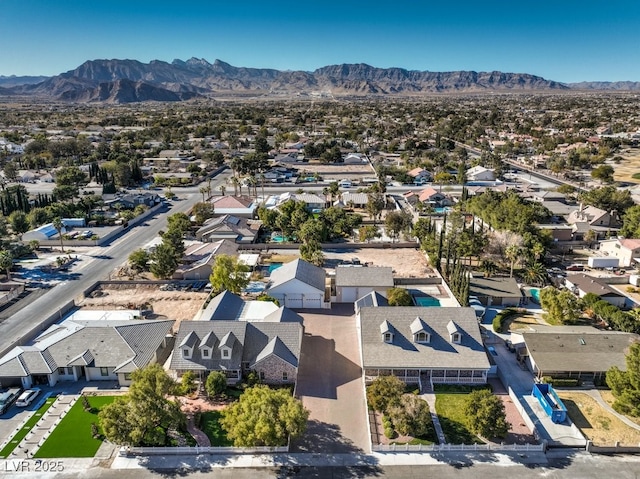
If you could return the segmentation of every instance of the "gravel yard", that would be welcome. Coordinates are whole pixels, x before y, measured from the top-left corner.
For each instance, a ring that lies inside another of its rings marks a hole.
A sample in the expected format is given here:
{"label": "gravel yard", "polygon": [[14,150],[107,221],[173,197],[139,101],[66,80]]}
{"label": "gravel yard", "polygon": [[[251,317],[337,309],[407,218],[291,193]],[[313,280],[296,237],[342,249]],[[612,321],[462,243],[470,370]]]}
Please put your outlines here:
{"label": "gravel yard", "polygon": [[169,319],[178,321],[173,328],[177,330],[180,320],[191,320],[202,306],[208,295],[206,292],[180,291],[164,291],[160,289],[160,285],[133,285],[102,285],[92,292],[92,297],[85,298],[79,305],[82,309],[101,310],[138,309],[151,309],[154,313],[148,317],[152,319]]}
{"label": "gravel yard", "polygon": [[334,268],[339,261],[349,260],[356,258],[363,264],[368,263],[372,266],[392,267],[394,270],[394,276],[408,278],[418,278],[435,276],[435,274],[430,266],[429,266],[425,255],[416,249],[408,248],[397,248],[399,249],[387,248],[382,249],[376,248],[364,248],[362,249],[332,250],[331,249],[323,251],[325,258],[325,267],[330,268]]}

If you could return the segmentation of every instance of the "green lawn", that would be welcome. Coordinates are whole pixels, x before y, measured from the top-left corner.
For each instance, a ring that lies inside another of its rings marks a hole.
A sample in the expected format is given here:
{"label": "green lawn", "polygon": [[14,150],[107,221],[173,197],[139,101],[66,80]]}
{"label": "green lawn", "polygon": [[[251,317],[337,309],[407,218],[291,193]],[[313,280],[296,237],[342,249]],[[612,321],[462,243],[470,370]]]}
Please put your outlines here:
{"label": "green lawn", "polygon": [[86,412],[83,408],[83,401],[80,399],[76,402],[37,452],[34,457],[39,458],[82,457],[94,457],[103,440],[92,438],[91,423],[98,423],[97,415],[100,409],[114,400],[114,396],[88,396],[89,404],[94,408],[94,412]]}
{"label": "green lawn", "polygon": [[467,428],[467,419],[464,413],[465,404],[471,388],[459,387],[461,388],[447,387],[440,387],[436,386],[435,390],[436,398],[436,412],[448,443],[455,444],[480,444],[484,442]]}
{"label": "green lawn", "polygon": [[55,401],[56,397],[50,397],[45,402],[29,419],[20,430],[2,450],[0,450],[0,458],[7,458],[19,444],[27,435],[44,414]]}
{"label": "green lawn", "polygon": [[233,444],[227,437],[219,422],[221,415],[221,411],[209,411],[201,414],[199,429],[200,429],[209,437],[212,446],[232,446]]}

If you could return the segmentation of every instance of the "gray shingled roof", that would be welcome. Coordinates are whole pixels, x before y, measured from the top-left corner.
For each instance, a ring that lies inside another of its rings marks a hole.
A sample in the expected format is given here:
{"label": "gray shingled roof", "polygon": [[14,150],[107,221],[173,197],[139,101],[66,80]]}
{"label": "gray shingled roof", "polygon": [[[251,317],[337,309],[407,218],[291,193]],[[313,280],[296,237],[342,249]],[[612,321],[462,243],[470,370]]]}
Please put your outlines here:
{"label": "gray shingled roof", "polygon": [[209,303],[201,315],[200,320],[236,320],[240,315],[245,304],[242,298],[235,294],[225,290],[213,298]]}
{"label": "gray shingled roof", "polygon": [[[482,343],[482,338],[473,308],[443,307],[365,307],[360,310],[361,338],[364,368],[419,368],[488,369],[490,365]],[[414,343],[411,329],[416,317],[420,317],[426,325],[431,336],[429,343]],[[452,344],[447,326],[451,320],[455,322],[462,337],[460,344]],[[392,343],[385,343],[382,338],[382,324],[386,321],[394,333]]]}
{"label": "gray shingled roof", "polygon": [[282,305],[279,309],[267,315],[262,321],[265,322],[295,322],[302,323],[303,319],[301,316],[292,310],[283,306]]}
{"label": "gray shingled roof", "polygon": [[75,365],[91,365],[95,367],[114,367],[131,362],[137,367],[143,367],[152,360],[156,351],[173,325],[174,321],[158,321],[140,320],[120,321],[102,320],[98,321],[67,321],[53,327],[38,338],[33,346],[17,347],[0,360],[0,377],[22,377],[31,374],[48,374],[60,367]]}
{"label": "gray shingled roof", "polygon": [[364,296],[357,300],[355,304],[355,308],[356,312],[360,309],[364,307],[371,306],[379,306],[381,307],[388,306],[388,302],[386,298],[376,291],[372,291],[372,292]]}
{"label": "gray shingled roof", "polygon": [[298,367],[298,358],[292,353],[278,336],[274,336],[253,361],[252,366],[269,357],[274,355],[280,358],[295,367]]}
{"label": "gray shingled roof", "polygon": [[576,286],[582,291],[586,293],[592,293],[602,297],[623,297],[624,295],[609,286],[608,284],[600,282],[598,278],[582,273],[576,273],[578,274],[567,275],[566,281]]}
{"label": "gray shingled roof", "polygon": [[360,267],[338,266],[335,270],[336,273],[335,280],[337,287],[370,287],[391,288],[394,286],[393,271],[392,267]]}
{"label": "gray shingled roof", "polygon": [[[240,369],[242,361],[254,364],[260,355],[275,354],[291,364],[297,364],[300,354],[300,350],[303,333],[303,326],[298,322],[267,322],[251,323],[240,321],[219,321],[189,321],[181,322],[171,360],[171,369],[178,370],[200,370],[205,371],[231,369]],[[208,359],[203,358],[197,342],[191,358],[187,359],[183,357],[180,345],[183,339],[193,332],[201,341],[212,333],[218,338],[222,338],[231,333],[235,339],[231,360],[223,360],[218,350],[214,349],[212,358]],[[267,347],[275,338],[279,338],[271,347]]]}
{"label": "gray shingled roof", "polygon": [[530,354],[541,372],[560,371],[587,372],[604,372],[614,365],[625,372],[626,368],[626,353],[630,345],[640,340],[640,336],[629,333],[603,331],[567,333],[543,332],[523,332],[523,337]]}
{"label": "gray shingled roof", "polygon": [[485,278],[481,277],[474,277],[470,279],[469,292],[471,296],[485,296],[506,298],[521,297],[522,295],[521,291],[515,279],[514,278],[498,277]]}
{"label": "gray shingled roof", "polygon": [[302,282],[307,284],[323,292],[325,289],[325,282],[326,274],[324,269],[316,266],[303,260],[299,259],[284,264],[279,268],[275,270],[271,273],[271,283],[270,288],[274,288],[283,284],[293,279],[297,279]]}

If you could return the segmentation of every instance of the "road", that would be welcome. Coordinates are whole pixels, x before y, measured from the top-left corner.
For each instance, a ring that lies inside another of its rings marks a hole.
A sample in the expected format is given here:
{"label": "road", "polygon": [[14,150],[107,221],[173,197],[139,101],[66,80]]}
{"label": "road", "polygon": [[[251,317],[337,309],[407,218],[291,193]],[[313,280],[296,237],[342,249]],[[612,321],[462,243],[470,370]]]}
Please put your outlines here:
{"label": "road", "polygon": [[[166,217],[171,214],[188,211],[196,203],[201,200],[201,195],[197,191],[174,189],[174,193],[178,194],[180,200],[174,201],[172,206],[159,211],[155,216],[150,218],[144,223],[130,229],[107,246],[94,248],[95,255],[92,259],[84,260],[78,268],[74,269],[78,274],[77,279],[71,280],[61,283],[23,308],[18,312],[0,323],[0,357],[6,354],[14,345],[39,333],[46,317],[69,302],[81,296],[84,290],[97,281],[105,279],[112,270],[125,262],[131,252],[152,240],[161,230],[166,228]],[[212,188],[224,183],[226,175],[223,175],[212,181]]]}

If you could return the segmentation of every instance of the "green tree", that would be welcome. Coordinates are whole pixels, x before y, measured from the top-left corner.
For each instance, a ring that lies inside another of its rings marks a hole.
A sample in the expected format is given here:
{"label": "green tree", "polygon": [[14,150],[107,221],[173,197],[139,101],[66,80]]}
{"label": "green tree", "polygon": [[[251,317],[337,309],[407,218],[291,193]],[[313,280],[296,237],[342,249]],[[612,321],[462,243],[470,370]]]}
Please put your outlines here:
{"label": "green tree", "polygon": [[219,395],[223,393],[227,386],[227,381],[226,377],[224,373],[220,371],[212,371],[207,377],[205,384],[205,389],[209,397],[214,397]]}
{"label": "green tree", "polygon": [[366,390],[368,405],[373,410],[386,414],[390,407],[399,406],[401,397],[404,393],[405,385],[400,379],[395,376],[379,376],[368,386]]}
{"label": "green tree", "polygon": [[215,259],[215,261],[210,280],[213,290],[219,293],[225,290],[238,294],[246,287],[249,282],[249,276],[250,268],[243,263],[239,262],[237,257],[226,255],[218,255]]}
{"label": "green tree", "polygon": [[433,432],[433,427],[432,418],[428,402],[413,394],[403,394],[398,405],[389,407],[388,410],[388,415],[392,422],[396,431],[401,435],[417,437],[425,436]]}
{"label": "green tree", "polygon": [[163,241],[162,243],[156,246],[156,248],[150,256],[150,271],[156,278],[163,279],[170,279],[175,272],[178,266],[178,262],[175,249],[171,244]]}
{"label": "green tree", "polygon": [[61,250],[64,254],[64,247],[62,231],[64,228],[64,226],[61,218],[58,216],[53,219],[52,224],[55,229],[56,229],[60,242],[61,248]]}
{"label": "green tree", "polygon": [[620,231],[620,235],[627,238],[640,238],[640,205],[636,205],[627,209],[622,217],[623,225]]}
{"label": "green tree", "polygon": [[137,446],[162,446],[167,444],[169,430],[176,429],[184,425],[185,420],[178,404],[165,398],[168,394],[174,391],[175,383],[159,364],[154,363],[132,373],[132,381],[128,394],[117,398],[114,402],[104,407],[99,414],[100,424],[106,438],[115,444]]}
{"label": "green tree", "polygon": [[571,292],[567,290],[559,290],[553,287],[546,287],[540,291],[540,301],[542,309],[546,312],[543,316],[545,320],[551,324],[573,324],[581,315],[581,307],[580,302],[576,296]]}
{"label": "green tree", "polygon": [[195,221],[196,225],[202,225],[207,220],[213,217],[215,213],[214,209],[214,205],[211,203],[196,203],[193,207],[192,211]]}
{"label": "green tree", "polygon": [[365,208],[370,219],[374,220],[374,227],[379,219],[385,205],[384,199],[384,195],[381,193],[368,193],[368,200]]}
{"label": "green tree", "polygon": [[11,253],[7,250],[0,250],[0,269],[6,273],[7,280],[10,281],[11,279],[10,271],[12,267],[13,263],[13,257]]}
{"label": "green tree", "polygon": [[608,370],[606,376],[606,381],[616,399],[613,405],[614,409],[623,414],[640,417],[640,343],[635,342],[630,346],[626,358],[626,371],[621,370],[615,366]]}
{"label": "green tree", "polygon": [[394,240],[399,237],[400,233],[409,231],[412,224],[412,219],[410,214],[403,211],[394,211],[387,214],[385,218],[385,229],[388,235]]}
{"label": "green tree", "polygon": [[534,285],[542,285],[546,282],[547,276],[547,272],[543,264],[539,262],[535,262],[526,266],[524,273],[524,278],[527,283]]}
{"label": "green tree", "polygon": [[149,270],[149,266],[150,256],[146,250],[142,249],[135,250],[129,255],[128,260],[132,268],[140,272]]}
{"label": "green tree", "polygon": [[623,214],[635,204],[628,189],[623,190],[619,189],[612,185],[599,187],[584,191],[580,194],[580,199],[583,203],[597,207],[606,211],[615,211],[619,214]]}
{"label": "green tree", "polygon": [[511,244],[506,248],[504,253],[506,258],[510,261],[510,277],[513,277],[513,273],[514,267],[516,263],[520,258],[522,254],[522,249],[519,245]]}
{"label": "green tree", "polygon": [[189,395],[195,391],[197,387],[195,380],[196,378],[194,371],[186,371],[181,378],[180,386],[178,387],[180,395]]}
{"label": "green tree", "polygon": [[377,227],[372,225],[364,225],[359,227],[358,232],[359,241],[368,243],[372,240],[376,238],[381,237]]}
{"label": "green tree", "polygon": [[465,407],[465,414],[467,418],[469,427],[474,433],[486,438],[504,438],[508,432],[511,425],[507,422],[504,404],[500,398],[487,389],[473,390],[469,395]]}
{"label": "green tree", "polygon": [[8,218],[12,231],[20,238],[22,238],[22,235],[30,229],[30,224],[27,215],[23,211],[17,210],[11,213]]}
{"label": "green tree", "polygon": [[413,302],[410,292],[405,288],[390,288],[387,293],[387,299],[390,306],[413,306]]}
{"label": "green tree", "polygon": [[488,278],[492,277],[498,270],[498,267],[495,262],[492,261],[487,259],[483,259],[480,263],[479,267],[482,272],[483,272],[485,277]]}
{"label": "green tree", "polygon": [[598,180],[602,183],[612,183],[614,180],[613,176],[614,172],[614,168],[610,165],[603,164],[605,165],[600,165],[592,170],[591,175],[592,178]]}
{"label": "green tree", "polygon": [[309,412],[303,406],[301,401],[293,397],[288,389],[272,389],[264,385],[258,385],[245,390],[239,400],[223,410],[220,422],[227,434],[227,438],[231,440],[236,447],[275,446],[281,446],[286,445],[289,439],[299,437],[305,431]]}

